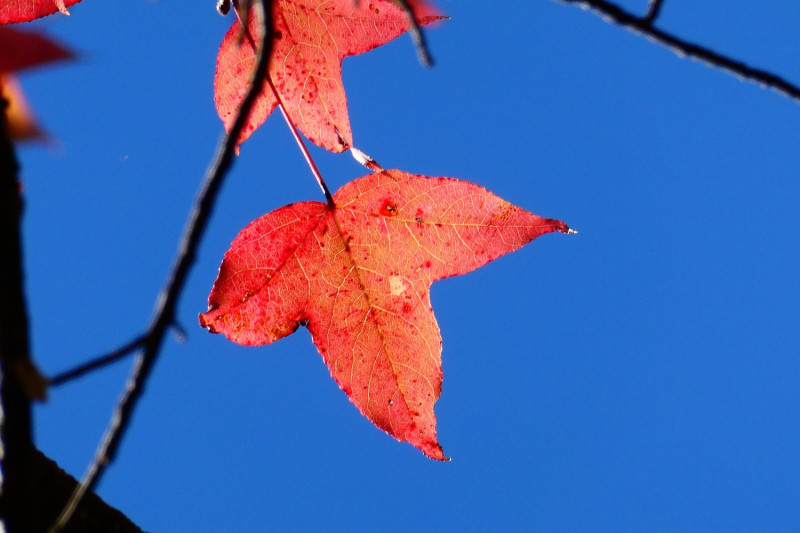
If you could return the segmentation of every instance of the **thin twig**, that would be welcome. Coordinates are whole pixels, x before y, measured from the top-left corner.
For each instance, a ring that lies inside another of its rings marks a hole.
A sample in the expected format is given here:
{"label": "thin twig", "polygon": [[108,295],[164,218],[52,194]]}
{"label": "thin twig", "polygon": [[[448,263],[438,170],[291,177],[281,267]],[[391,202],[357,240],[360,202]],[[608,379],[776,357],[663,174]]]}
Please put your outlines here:
{"label": "thin twig", "polygon": [[663,4],[663,0],[650,0],[648,11],[643,19],[646,22],[651,25],[655,22],[659,14]]}
{"label": "thin twig", "polygon": [[147,335],[141,335],[128,343],[113,351],[107,354],[102,355],[69,370],[59,373],[48,380],[49,386],[57,386],[82,376],[87,373],[99,369],[119,360],[140,348],[147,342]]}
{"label": "thin twig", "polygon": [[202,189],[195,204],[183,236],[171,276],[158,298],[154,315],[149,328],[143,353],[138,357],[102,442],[80,485],[76,490],[59,518],[50,531],[58,532],[67,522],[86,492],[91,491],[96,487],[107,466],[114,460],[121,440],[129,426],[129,422],[159,353],[167,330],[174,322],[176,306],[194,260],[199,243],[207,225],[219,191],[233,160],[233,156],[241,133],[249,117],[250,112],[263,86],[271,50],[269,35],[271,26],[271,0],[259,0],[255,2],[256,15],[262,24],[261,45],[256,55],[256,63],[249,91],[240,105],[235,121],[228,134],[222,139],[204,180]]}
{"label": "thin twig", "polygon": [[590,9],[608,21],[646,36],[655,42],[671,49],[679,55],[691,57],[726,71],[743,79],[751,81],[772,89],[795,101],[800,103],[800,87],[768,71],[753,68],[744,63],[720,54],[708,48],[703,47],[655,28],[645,18],[634,15],[604,0],[557,0],[566,4],[576,4],[586,9]]}
{"label": "thin twig", "polygon": [[394,0],[399,5],[406,15],[410,25],[409,33],[411,37],[418,54],[419,59],[422,65],[427,67],[433,66],[433,60],[430,54],[424,34],[407,0]]}

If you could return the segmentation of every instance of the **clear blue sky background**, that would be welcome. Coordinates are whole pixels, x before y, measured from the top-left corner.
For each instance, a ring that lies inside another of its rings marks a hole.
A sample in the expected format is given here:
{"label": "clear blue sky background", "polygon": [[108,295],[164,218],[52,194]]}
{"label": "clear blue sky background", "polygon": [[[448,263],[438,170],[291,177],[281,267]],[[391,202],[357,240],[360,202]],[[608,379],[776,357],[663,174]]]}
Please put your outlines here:
{"label": "clear blue sky background", "polygon": [[[800,333],[799,104],[677,55],[579,9],[547,0],[438,2],[452,19],[428,34],[438,66],[422,69],[407,37],[343,64],[355,143],[387,168],[469,179],[540,215],[561,218],[581,232],[578,236],[550,235],[469,275],[434,284],[432,298],[444,340],[444,392],[436,407],[440,439],[452,463],[437,463],[372,427],[334,384],[304,329],[270,347],[241,348],[196,326],[223,254],[238,231],[253,219],[286,203],[322,198],[283,122],[276,115],[245,144],[223,193],[179,309],[187,342],[170,337],[121,452],[98,492],[148,531],[163,532],[301,530],[412,531],[454,530],[615,531],[797,530],[800,525]],[[178,237],[221,130],[211,97],[216,51],[232,20],[217,16],[213,2],[84,0],[69,17],[50,17],[38,24],[80,53],[78,61],[24,75],[22,82],[44,125],[60,140],[56,149],[21,148],[27,200],[25,235],[33,344],[40,367],[50,375],[114,348],[143,331],[173,258]],[[667,0],[658,25],[800,83],[800,5],[795,1]],[[36,409],[36,438],[41,448],[78,477],[92,456],[130,367],[128,361],[51,392],[50,402]],[[366,173],[349,155],[313,154],[332,189]],[[647,1],[619,2],[643,13]]]}

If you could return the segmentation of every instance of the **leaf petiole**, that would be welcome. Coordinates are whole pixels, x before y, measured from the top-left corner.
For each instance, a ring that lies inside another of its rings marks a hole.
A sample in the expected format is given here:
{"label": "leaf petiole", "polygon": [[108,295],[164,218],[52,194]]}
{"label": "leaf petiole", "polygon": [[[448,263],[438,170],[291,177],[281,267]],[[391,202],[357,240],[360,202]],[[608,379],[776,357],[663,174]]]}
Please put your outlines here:
{"label": "leaf petiole", "polygon": [[270,88],[275,98],[278,103],[278,107],[307,163],[310,169],[322,191],[329,207],[333,207],[334,203],[332,195],[305,144],[302,140],[296,127],[288,115],[280,97],[268,74],[265,81]]}

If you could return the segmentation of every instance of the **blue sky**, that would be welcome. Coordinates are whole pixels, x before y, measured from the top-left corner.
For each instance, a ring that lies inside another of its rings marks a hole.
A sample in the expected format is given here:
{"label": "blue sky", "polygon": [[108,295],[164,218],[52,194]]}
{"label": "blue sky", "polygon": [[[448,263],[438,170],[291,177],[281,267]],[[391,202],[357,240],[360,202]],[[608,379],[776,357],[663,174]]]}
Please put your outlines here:
{"label": "blue sky", "polygon": [[[800,522],[800,362],[797,357],[800,290],[798,225],[800,104],[677,55],[579,9],[548,0],[480,2],[439,1],[451,20],[427,34],[437,65],[429,71],[420,67],[407,37],[343,63],[355,144],[388,168],[468,179],[533,212],[567,221],[580,235],[549,235],[466,276],[435,283],[431,296],[443,337],[444,387],[436,408],[440,441],[452,462],[440,464],[382,433],[361,417],[329,376],[305,329],[268,347],[244,348],[199,329],[197,322],[227,245],[248,222],[286,203],[322,198],[283,122],[275,115],[244,145],[222,195],[178,311],[188,340],[169,339],[117,460],[99,488],[100,494],[148,531],[380,530],[390,531],[459,529],[557,531],[796,530]],[[54,15],[36,24],[81,54],[78,61],[24,75],[21,81],[43,124],[60,140],[55,149],[21,148],[27,203],[25,225],[27,276],[35,357],[44,372],[53,374],[126,342],[144,329],[172,261],[180,232],[222,128],[211,99],[216,51],[231,21],[216,14],[213,3],[84,0],[68,18]],[[794,1],[666,0],[659,26],[800,83],[799,6]],[[129,370],[128,361],[56,389],[36,412],[36,443],[67,470],[80,477],[92,456]],[[349,157],[313,150],[318,165],[333,190],[366,172]],[[619,2],[643,13],[647,1]]]}

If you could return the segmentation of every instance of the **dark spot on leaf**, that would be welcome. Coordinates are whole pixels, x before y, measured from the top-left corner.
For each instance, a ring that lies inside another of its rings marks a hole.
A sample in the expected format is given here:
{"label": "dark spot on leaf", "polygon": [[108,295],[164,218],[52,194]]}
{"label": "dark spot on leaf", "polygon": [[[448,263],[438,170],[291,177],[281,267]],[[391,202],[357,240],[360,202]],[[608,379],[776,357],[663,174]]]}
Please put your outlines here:
{"label": "dark spot on leaf", "polygon": [[431,261],[429,260],[427,260],[424,264],[424,265],[426,268],[430,268],[432,265]]}
{"label": "dark spot on leaf", "polygon": [[411,308],[411,307],[408,303],[404,303],[402,307],[403,312],[409,312]]}
{"label": "dark spot on leaf", "polygon": [[385,199],[382,203],[380,210],[380,214],[384,216],[389,216],[389,217],[397,215],[397,205],[393,201],[389,199]]}
{"label": "dark spot on leaf", "polygon": [[273,34],[275,39],[281,39],[282,37],[282,32],[278,30],[274,30]]}

